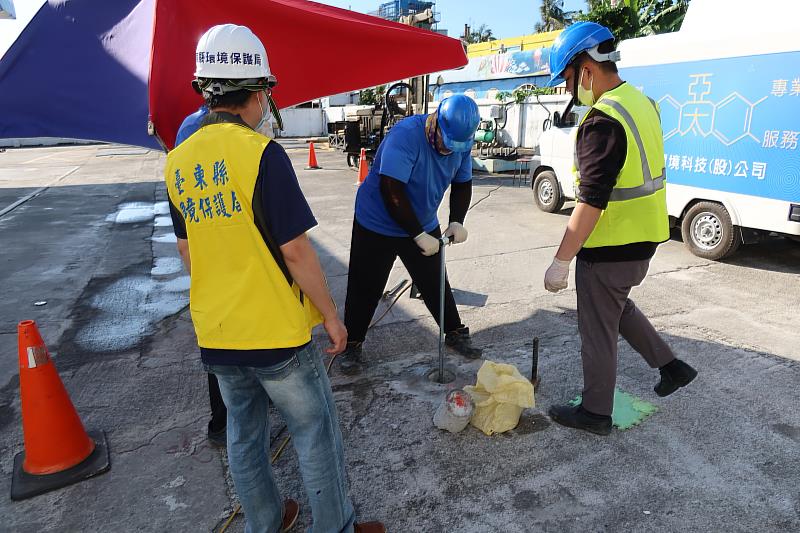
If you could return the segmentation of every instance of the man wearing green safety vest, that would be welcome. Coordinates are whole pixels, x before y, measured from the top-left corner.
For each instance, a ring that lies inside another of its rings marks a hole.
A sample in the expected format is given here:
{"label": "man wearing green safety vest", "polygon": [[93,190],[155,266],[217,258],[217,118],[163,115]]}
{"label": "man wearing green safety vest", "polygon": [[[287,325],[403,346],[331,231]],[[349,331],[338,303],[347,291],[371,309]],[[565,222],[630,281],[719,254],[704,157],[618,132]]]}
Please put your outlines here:
{"label": "man wearing green safety vest", "polygon": [[576,195],[577,202],[557,253],[545,275],[544,283],[547,290],[557,292],[567,287],[570,262],[577,256],[575,279],[584,381],[581,405],[551,406],[550,418],[562,425],[605,435],[611,433],[613,401],[616,378],[618,335],[622,336],[652,367],[660,370],[661,378],[654,390],[660,396],[666,396],[691,382],[697,374],[696,370],[676,357],[648,320],[628,297],[632,288],[642,283],[658,244],[670,239],[666,204],[663,140],[657,104],[619,77],[615,62],[619,59],[611,32],[603,26],[588,21],[569,26],[555,41],[550,54],[551,86],[564,83],[578,104],[591,107],[578,128],[575,153]]}

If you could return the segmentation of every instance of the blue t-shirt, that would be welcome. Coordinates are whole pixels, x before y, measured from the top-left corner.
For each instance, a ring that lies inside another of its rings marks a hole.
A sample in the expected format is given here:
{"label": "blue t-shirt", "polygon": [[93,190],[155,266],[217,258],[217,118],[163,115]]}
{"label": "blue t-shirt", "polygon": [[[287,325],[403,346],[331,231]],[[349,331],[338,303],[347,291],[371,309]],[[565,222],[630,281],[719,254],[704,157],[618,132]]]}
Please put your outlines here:
{"label": "blue t-shirt", "polygon": [[176,136],[175,147],[179,145],[198,130],[203,120],[208,113],[208,108],[203,104],[197,111],[187,116],[182,123]]}
{"label": "blue t-shirt", "polygon": [[425,132],[426,115],[415,115],[404,119],[393,127],[378,148],[372,167],[357,193],[355,211],[356,220],[367,229],[383,235],[395,237],[408,237],[407,233],[397,224],[387,211],[380,190],[380,175],[385,175],[405,183],[410,204],[425,232],[430,232],[438,226],[437,212],[445,192],[451,183],[469,182],[472,178],[472,161],[470,152],[441,155],[428,142]]}

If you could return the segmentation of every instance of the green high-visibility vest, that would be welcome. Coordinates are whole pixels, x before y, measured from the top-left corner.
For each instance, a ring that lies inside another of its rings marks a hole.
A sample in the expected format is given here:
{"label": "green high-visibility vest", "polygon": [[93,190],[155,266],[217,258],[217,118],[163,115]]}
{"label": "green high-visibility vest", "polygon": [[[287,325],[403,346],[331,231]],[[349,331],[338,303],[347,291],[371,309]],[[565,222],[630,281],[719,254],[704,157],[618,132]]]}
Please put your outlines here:
{"label": "green high-visibility vest", "polygon": [[[589,248],[623,245],[640,242],[663,242],[669,239],[669,226],[666,202],[665,179],[665,163],[662,131],[657,104],[629,83],[623,83],[618,87],[603,94],[593,107],[618,121],[625,129],[627,144],[627,155],[606,209],[602,212],[597,224],[583,246]],[[578,185],[580,181],[579,163],[576,152],[574,169]]]}

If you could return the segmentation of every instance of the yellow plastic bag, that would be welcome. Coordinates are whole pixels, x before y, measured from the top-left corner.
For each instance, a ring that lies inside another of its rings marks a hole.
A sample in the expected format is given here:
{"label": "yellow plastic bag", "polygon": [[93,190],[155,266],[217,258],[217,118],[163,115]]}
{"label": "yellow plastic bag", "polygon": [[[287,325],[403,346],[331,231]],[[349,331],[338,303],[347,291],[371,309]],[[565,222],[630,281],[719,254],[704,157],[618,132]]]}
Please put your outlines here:
{"label": "yellow plastic bag", "polygon": [[498,363],[486,360],[478,371],[476,386],[467,386],[463,389],[470,394],[475,404],[475,409],[470,423],[488,435],[495,433],[501,433],[513,429],[518,425],[520,416],[523,410],[534,406],[534,389],[530,381],[524,378],[514,365]]}

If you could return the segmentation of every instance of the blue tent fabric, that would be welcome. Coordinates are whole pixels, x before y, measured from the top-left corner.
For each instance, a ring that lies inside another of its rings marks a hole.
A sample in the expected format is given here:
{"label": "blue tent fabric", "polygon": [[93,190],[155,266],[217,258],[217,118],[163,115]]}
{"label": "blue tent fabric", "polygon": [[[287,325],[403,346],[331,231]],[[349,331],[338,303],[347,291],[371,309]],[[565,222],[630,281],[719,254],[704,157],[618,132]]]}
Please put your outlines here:
{"label": "blue tent fabric", "polygon": [[154,0],[51,0],[44,5],[0,60],[0,138],[16,138],[49,136],[108,141],[154,148],[161,148],[155,139],[147,134],[148,102],[147,79],[150,61],[154,7]]}

